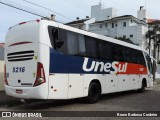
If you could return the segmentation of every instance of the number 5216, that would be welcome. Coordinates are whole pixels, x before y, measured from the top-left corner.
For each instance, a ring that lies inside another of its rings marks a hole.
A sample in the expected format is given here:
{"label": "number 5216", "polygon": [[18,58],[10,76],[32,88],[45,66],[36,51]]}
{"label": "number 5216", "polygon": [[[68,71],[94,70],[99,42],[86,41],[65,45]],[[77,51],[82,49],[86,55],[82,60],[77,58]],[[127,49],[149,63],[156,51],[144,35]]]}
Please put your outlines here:
{"label": "number 5216", "polygon": [[15,73],[19,73],[20,72],[21,73],[25,72],[25,67],[13,67],[13,68],[12,72]]}

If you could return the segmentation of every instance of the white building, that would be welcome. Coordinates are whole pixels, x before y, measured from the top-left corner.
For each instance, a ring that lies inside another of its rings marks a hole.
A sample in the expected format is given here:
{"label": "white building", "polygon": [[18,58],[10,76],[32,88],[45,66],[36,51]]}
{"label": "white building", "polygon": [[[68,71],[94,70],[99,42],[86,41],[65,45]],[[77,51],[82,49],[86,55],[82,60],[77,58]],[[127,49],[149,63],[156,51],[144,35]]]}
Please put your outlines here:
{"label": "white building", "polygon": [[147,19],[151,19],[151,17],[147,11],[147,10],[142,7],[144,6],[140,6],[140,10],[137,11],[137,17],[139,20],[143,20],[143,21],[147,22]]}
{"label": "white building", "polygon": [[100,21],[112,18],[117,17],[118,13],[118,11],[114,8],[103,8],[103,6],[101,3],[98,5],[91,6],[91,18],[95,18],[96,21]]}
{"label": "white building", "polygon": [[[130,41],[131,39],[133,43],[137,44],[142,47],[146,49],[147,45],[147,40],[145,36],[147,31],[148,31],[148,26],[146,22],[145,21],[147,17],[147,14],[145,14],[146,10],[144,10],[141,6],[140,10],[138,10],[137,14],[138,18],[135,17],[131,15],[117,16],[118,11],[114,8],[103,8],[102,4],[100,4],[91,7],[91,17],[89,20],[88,18],[80,20],[78,19],[69,23],[67,23],[67,25],[92,32],[115,38],[116,37],[123,37],[130,38]],[[139,18],[141,19],[138,19]]]}

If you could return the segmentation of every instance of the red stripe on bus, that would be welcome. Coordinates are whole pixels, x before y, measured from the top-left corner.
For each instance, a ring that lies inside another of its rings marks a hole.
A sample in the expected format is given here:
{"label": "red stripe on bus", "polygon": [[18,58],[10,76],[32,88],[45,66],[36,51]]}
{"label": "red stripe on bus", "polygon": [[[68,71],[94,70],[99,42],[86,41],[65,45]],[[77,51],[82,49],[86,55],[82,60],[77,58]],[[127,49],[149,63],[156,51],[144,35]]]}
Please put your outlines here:
{"label": "red stripe on bus", "polygon": [[14,46],[24,44],[28,44],[33,42],[19,42],[17,43],[12,44],[9,46]]}
{"label": "red stripe on bus", "polygon": [[117,72],[117,74],[147,74],[147,68],[145,66],[138,64],[131,63],[127,63],[127,66],[126,63],[122,62],[118,63],[122,65],[121,66],[117,65],[117,68],[118,66],[120,71]]}

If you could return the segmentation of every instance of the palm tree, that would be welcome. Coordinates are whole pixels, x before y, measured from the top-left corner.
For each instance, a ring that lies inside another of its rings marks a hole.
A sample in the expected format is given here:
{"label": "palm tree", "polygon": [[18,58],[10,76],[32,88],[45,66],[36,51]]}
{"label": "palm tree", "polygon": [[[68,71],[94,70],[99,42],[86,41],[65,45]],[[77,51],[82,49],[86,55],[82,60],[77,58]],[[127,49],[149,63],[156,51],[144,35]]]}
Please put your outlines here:
{"label": "palm tree", "polygon": [[151,40],[154,38],[151,36],[155,35],[154,31],[150,31],[148,30],[145,35],[146,39],[150,39],[149,40],[147,47],[149,50],[149,56],[151,53]]}
{"label": "palm tree", "polygon": [[159,58],[160,46],[160,35],[157,35],[157,44],[158,50],[157,59],[157,63],[159,63],[160,62]]}

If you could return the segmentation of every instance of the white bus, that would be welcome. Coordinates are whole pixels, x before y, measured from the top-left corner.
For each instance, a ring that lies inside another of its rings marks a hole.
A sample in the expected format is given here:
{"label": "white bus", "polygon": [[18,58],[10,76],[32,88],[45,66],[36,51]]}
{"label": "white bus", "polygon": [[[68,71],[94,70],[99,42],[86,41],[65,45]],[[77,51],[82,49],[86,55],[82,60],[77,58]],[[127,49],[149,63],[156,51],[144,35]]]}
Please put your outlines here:
{"label": "white bus", "polygon": [[85,97],[89,103],[95,103],[102,94],[118,92],[122,91],[135,90],[144,91],[145,87],[149,87],[153,86],[152,64],[149,55],[141,48],[137,46],[111,38],[81,30],[58,23],[54,21],[47,20],[41,20],[24,22],[10,28],[6,36],[5,49],[5,90],[7,95],[19,98],[28,99],[68,99]]}

